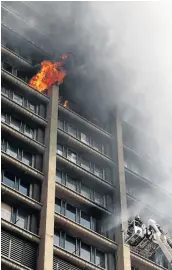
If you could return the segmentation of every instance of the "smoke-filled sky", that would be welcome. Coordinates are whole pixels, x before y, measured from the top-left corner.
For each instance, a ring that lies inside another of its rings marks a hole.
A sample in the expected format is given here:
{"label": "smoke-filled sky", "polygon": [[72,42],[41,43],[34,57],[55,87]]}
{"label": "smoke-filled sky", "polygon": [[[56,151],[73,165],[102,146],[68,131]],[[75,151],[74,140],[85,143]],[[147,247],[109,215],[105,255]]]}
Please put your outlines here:
{"label": "smoke-filled sky", "polygon": [[[17,14],[11,20],[11,14],[7,13],[3,18],[5,24],[14,28],[27,38],[34,42],[42,45],[46,51],[57,52],[53,55],[58,55],[66,51],[75,53],[74,66],[71,77],[69,76],[69,82],[75,82],[75,89],[68,89],[75,93],[82,103],[89,104],[94,107],[103,100],[103,105],[99,106],[103,115],[105,111],[109,111],[116,103],[121,105],[124,100],[141,111],[150,118],[151,125],[142,127],[151,137],[159,142],[159,155],[167,173],[169,176],[164,178],[160,184],[164,188],[172,192],[172,103],[172,5],[171,1],[135,2],[130,2],[125,2],[3,2],[2,4]],[[18,15],[26,20],[27,24],[23,21],[18,24],[16,19]],[[145,195],[148,203],[149,197],[141,191],[142,199]],[[164,213],[169,212],[169,209],[164,209]],[[161,210],[163,211],[163,197]],[[30,6],[35,6],[33,11]]]}

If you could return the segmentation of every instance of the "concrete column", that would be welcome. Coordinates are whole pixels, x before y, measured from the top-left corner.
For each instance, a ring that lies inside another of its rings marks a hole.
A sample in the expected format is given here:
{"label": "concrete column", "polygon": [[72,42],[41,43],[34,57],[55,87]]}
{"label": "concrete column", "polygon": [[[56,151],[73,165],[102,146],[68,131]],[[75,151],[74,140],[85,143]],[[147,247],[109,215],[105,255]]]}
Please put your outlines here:
{"label": "concrete column", "polygon": [[45,176],[43,181],[42,188],[41,201],[43,205],[41,212],[40,225],[40,233],[41,239],[39,247],[39,252],[37,266],[38,270],[53,270],[53,247],[54,225],[54,218],[55,196],[55,192],[56,170],[56,155],[57,133],[57,126],[58,104],[59,88],[57,85],[53,85],[48,91],[48,95],[50,98],[50,100],[47,113],[48,125],[46,130],[45,137],[46,150],[44,155],[43,170]]}
{"label": "concrete column", "polygon": [[128,245],[125,245],[124,240],[124,232],[126,229],[128,225],[127,205],[126,190],[125,178],[124,161],[123,145],[122,132],[122,128],[121,123],[117,115],[116,114],[115,124],[116,144],[117,158],[116,156],[117,164],[117,177],[116,182],[115,203],[115,216],[116,220],[115,237],[116,241],[119,246],[118,250],[117,251],[117,270],[131,270],[131,268],[130,249]]}

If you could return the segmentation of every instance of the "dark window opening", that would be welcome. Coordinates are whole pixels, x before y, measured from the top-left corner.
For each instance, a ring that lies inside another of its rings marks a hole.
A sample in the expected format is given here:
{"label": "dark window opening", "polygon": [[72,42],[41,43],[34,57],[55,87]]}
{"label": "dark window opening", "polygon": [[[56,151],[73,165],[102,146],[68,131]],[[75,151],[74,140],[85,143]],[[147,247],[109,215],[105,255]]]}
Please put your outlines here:
{"label": "dark window opening", "polygon": [[12,73],[13,69],[13,67],[9,64],[7,62],[3,62],[3,67],[7,72]]}

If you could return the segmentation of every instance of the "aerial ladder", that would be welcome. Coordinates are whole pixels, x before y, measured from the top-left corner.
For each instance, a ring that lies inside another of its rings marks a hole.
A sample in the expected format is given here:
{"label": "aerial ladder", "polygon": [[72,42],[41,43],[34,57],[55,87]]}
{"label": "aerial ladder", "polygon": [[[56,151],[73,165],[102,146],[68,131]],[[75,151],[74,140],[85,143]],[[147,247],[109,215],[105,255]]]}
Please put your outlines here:
{"label": "aerial ladder", "polygon": [[125,242],[135,249],[134,250],[140,254],[145,254],[148,258],[152,256],[156,251],[159,247],[163,253],[171,266],[172,266],[172,240],[154,220],[150,219],[148,221],[148,225],[146,226],[141,220],[139,216],[136,216],[135,219],[128,224],[128,228],[125,234]]}

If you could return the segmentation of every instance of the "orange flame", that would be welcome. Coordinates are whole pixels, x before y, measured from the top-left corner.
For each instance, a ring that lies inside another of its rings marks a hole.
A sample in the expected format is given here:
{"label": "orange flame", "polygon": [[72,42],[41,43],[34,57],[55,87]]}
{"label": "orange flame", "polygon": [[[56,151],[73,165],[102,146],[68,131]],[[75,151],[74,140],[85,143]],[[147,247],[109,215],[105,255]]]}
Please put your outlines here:
{"label": "orange flame", "polygon": [[64,105],[62,105],[66,108],[68,108],[68,100],[65,100]]}
{"label": "orange flame", "polygon": [[64,59],[65,60],[67,60],[68,56],[69,55],[63,55],[65,56],[61,56],[61,61],[60,61],[53,63],[50,61],[43,61],[41,64],[41,70],[37,74],[32,77],[29,83],[30,86],[37,90],[41,92],[47,89],[52,86],[52,84],[56,83],[60,84],[64,81],[63,80],[67,74],[67,72],[62,68]]}

